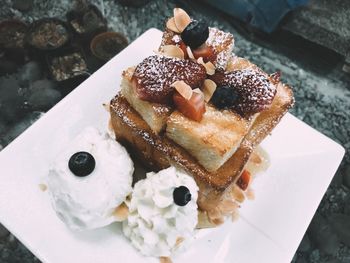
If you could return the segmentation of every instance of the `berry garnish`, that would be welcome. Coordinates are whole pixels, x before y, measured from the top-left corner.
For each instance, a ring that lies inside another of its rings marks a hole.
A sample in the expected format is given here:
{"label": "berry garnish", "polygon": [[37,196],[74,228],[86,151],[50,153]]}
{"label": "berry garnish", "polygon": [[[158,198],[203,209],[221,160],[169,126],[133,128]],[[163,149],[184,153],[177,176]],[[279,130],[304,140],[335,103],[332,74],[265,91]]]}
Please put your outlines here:
{"label": "berry garnish", "polygon": [[189,190],[186,186],[180,186],[176,188],[175,188],[173,192],[173,197],[175,204],[179,205],[180,206],[185,206],[189,201],[190,203],[191,198],[191,194]]}
{"label": "berry garnish", "polygon": [[[268,108],[271,104],[277,91],[276,87],[270,79],[268,75],[258,70],[249,68],[227,72],[217,72],[212,76],[209,77],[219,86],[228,86],[232,88],[239,94],[239,98],[237,102],[231,108],[243,116],[251,116],[251,115],[262,111]],[[275,82],[279,77],[274,76]]]}
{"label": "berry garnish", "polygon": [[189,46],[193,49],[195,49],[202,45],[208,39],[209,33],[209,29],[207,23],[203,22],[204,21],[193,20],[184,30],[181,34],[181,37],[185,44]]}
{"label": "berry garnish", "polygon": [[244,170],[241,175],[237,181],[237,185],[244,191],[246,190],[249,184],[251,176],[250,172],[246,170]]}
{"label": "berry garnish", "polygon": [[176,92],[173,97],[174,104],[175,104],[177,109],[185,116],[190,119],[200,122],[206,110],[205,105],[204,98],[204,94],[200,93],[193,92],[191,98],[188,100],[182,96],[177,92]]}
{"label": "berry garnish", "polygon": [[220,109],[225,109],[232,108],[239,99],[239,95],[237,91],[233,88],[228,86],[220,86],[222,87],[217,87],[212,97],[211,98],[210,102]]}
{"label": "berry garnish", "polygon": [[91,174],[95,167],[95,160],[93,156],[90,153],[81,151],[83,152],[78,152],[72,155],[69,161],[68,165],[73,174],[80,177],[83,177],[88,175]]}

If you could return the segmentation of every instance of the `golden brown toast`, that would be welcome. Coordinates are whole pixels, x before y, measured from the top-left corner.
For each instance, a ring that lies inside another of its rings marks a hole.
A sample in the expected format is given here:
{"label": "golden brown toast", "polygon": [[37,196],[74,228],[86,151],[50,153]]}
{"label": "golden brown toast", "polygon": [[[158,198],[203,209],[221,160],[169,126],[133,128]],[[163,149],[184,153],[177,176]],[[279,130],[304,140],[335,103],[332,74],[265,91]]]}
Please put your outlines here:
{"label": "golden brown toast", "polygon": [[112,126],[118,140],[126,144],[139,159],[149,168],[158,170],[168,167],[170,163],[174,163],[181,167],[191,174],[198,183],[203,183],[210,186],[219,191],[225,190],[231,183],[235,181],[243,169],[254,147],[258,145],[272,130],[277,124],[293,103],[293,96],[292,91],[289,86],[280,84],[277,89],[277,93],[273,102],[270,108],[264,111],[257,117],[252,126],[235,153],[217,170],[213,172],[208,171],[189,153],[166,136],[162,135],[156,135],[149,126],[135,110],[134,110],[123,96],[119,94],[112,100],[110,105]]}
{"label": "golden brown toast", "polygon": [[216,172],[209,172],[202,166],[198,162],[195,158],[180,146],[164,135],[158,135],[153,132],[149,126],[135,110],[130,105],[120,93],[112,100],[110,105],[111,123],[118,141],[125,145],[133,156],[138,158],[145,166],[152,170],[160,170],[172,165],[176,166],[183,169],[193,176],[199,187],[198,207],[205,212],[214,224],[219,224],[223,222],[223,216],[236,209],[236,205],[232,201],[233,197],[240,202],[244,200],[244,195],[235,183],[250,157],[254,149],[272,130],[292,105],[294,101],[291,87],[281,84],[277,86],[277,93],[270,108],[262,112],[256,119],[252,126],[235,153]]}
{"label": "golden brown toast", "polygon": [[167,120],[166,129],[166,136],[184,148],[208,171],[215,171],[225,163],[234,153],[238,148],[245,135],[247,134],[254,119],[247,119],[230,110],[219,110],[212,106],[207,105],[205,114],[203,115],[203,119],[199,122],[187,118],[177,110],[172,113]]}
{"label": "golden brown toast", "polygon": [[126,70],[122,73],[121,91],[122,95],[126,98],[130,105],[138,112],[151,128],[155,133],[158,133],[164,129],[167,119],[172,112],[172,108],[166,104],[152,103],[145,100],[141,100],[136,94],[131,81],[132,77],[135,67],[131,67]]}

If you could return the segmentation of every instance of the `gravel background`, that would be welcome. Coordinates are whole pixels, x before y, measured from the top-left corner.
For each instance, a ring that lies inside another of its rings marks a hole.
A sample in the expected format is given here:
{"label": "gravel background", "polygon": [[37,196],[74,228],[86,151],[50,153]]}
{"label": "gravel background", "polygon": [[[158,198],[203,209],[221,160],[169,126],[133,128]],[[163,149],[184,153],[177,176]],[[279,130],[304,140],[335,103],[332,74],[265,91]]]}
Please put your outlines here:
{"label": "gravel background", "polygon": [[[254,34],[229,17],[196,1],[153,1],[140,8],[125,7],[113,0],[94,1],[104,13],[112,30],[123,33],[131,42],[150,27],[163,28],[164,19],[171,15],[172,9],[176,4],[185,7],[190,14],[198,18],[206,18],[211,25],[233,33],[236,41],[235,53],[249,59],[271,73],[281,69],[283,74],[282,79],[294,87],[296,104],[291,112],[306,123],[343,145],[347,152],[339,169],[326,193],[302,242],[292,262],[333,262],[350,262],[350,128],[350,77],[341,71],[342,58],[337,54],[306,42],[283,30],[271,36]],[[64,96],[56,87],[55,83],[48,79],[42,71],[39,64],[31,62],[23,66],[12,69],[13,74],[0,77],[0,107],[3,106],[0,118],[0,150],[10,142]],[[64,0],[48,1],[40,0],[24,1],[1,0],[0,19],[15,17],[29,22],[44,17],[62,17],[71,6],[71,1]],[[0,225],[0,262],[39,262],[16,238]],[[29,2],[34,2],[34,7],[28,11],[18,11]]]}

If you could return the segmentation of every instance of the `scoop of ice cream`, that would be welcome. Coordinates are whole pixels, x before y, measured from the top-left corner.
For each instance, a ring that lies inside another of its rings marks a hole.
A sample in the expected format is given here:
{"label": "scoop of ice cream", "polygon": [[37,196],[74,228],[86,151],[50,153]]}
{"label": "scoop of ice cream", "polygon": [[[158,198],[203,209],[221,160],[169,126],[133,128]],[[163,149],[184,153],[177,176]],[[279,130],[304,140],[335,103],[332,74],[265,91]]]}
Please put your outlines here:
{"label": "scoop of ice cream", "polygon": [[[66,223],[68,227],[74,230],[92,229],[105,226],[118,220],[113,214],[116,208],[123,203],[132,190],[131,184],[132,182],[133,164],[126,150],[117,142],[94,128],[88,127],[71,142],[66,148],[56,159],[49,171],[48,180],[48,187],[52,202],[52,205],[60,219]],[[94,160],[94,168],[88,167],[92,172],[84,176],[78,176],[73,173],[69,163],[73,155],[78,152],[86,152],[92,156]]]}
{"label": "scoop of ice cream", "polygon": [[193,179],[189,176],[177,170],[173,166],[158,173],[148,173],[146,179],[140,181],[135,184],[131,199],[128,204],[129,208],[129,214],[128,219],[123,222],[123,232],[131,241],[134,246],[147,256],[166,257],[188,246],[193,237],[198,218],[197,209],[197,205],[198,187]]}

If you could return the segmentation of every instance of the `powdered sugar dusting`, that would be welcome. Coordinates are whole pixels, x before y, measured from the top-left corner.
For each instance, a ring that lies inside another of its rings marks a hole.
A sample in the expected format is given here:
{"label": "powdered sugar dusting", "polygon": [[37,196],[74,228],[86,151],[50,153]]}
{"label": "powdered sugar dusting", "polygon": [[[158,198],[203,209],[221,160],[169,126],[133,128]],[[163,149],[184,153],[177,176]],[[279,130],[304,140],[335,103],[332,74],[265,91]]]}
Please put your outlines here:
{"label": "powdered sugar dusting", "polygon": [[183,80],[187,84],[193,88],[200,87],[206,77],[206,72],[203,66],[190,60],[186,60],[161,56],[150,56],[144,60],[137,66],[133,75],[133,79],[136,80],[137,86],[137,92],[140,98],[154,102],[166,102],[173,93],[174,89],[171,84],[179,80]]}
{"label": "powdered sugar dusting", "polygon": [[[225,70],[229,61],[232,56],[232,53],[234,45],[234,39],[232,33],[222,31],[217,28],[209,27],[209,36],[206,41],[206,45],[212,47],[216,56],[216,60],[212,61],[214,65],[217,69]],[[163,34],[161,45],[159,49],[161,51],[162,46],[171,44],[179,46],[182,42],[181,35],[178,34],[166,28]]]}
{"label": "powdered sugar dusting", "polygon": [[226,67],[228,62],[232,56],[232,52],[234,45],[234,39],[232,34],[231,33],[222,31],[216,28],[210,27],[209,30],[209,36],[206,42],[207,45],[212,47],[217,55],[217,57],[215,61],[214,60],[214,64],[216,68],[224,70]]}
{"label": "powdered sugar dusting", "polygon": [[220,73],[216,74],[216,76],[213,76],[213,80],[220,86],[227,85],[235,89],[239,93],[240,97],[237,103],[234,107],[238,112],[245,115],[259,112],[267,108],[271,104],[276,93],[276,86],[272,84],[266,75],[258,71],[251,69],[243,69],[230,72]]}

